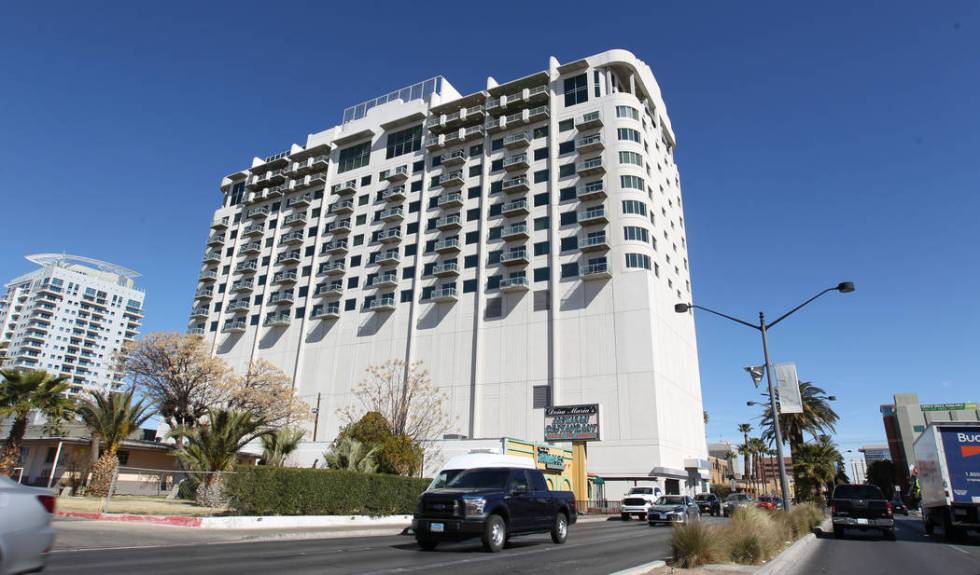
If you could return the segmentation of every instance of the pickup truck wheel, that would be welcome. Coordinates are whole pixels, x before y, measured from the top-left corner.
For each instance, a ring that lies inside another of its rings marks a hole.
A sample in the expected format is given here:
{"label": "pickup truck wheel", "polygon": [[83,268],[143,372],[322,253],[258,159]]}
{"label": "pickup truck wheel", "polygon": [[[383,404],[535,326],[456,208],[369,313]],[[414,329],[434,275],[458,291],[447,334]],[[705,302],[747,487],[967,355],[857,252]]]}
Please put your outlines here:
{"label": "pickup truck wheel", "polygon": [[885,540],[890,541],[896,541],[897,539],[896,528],[888,529],[883,531],[883,536]]}
{"label": "pickup truck wheel", "polygon": [[438,541],[431,539],[417,536],[416,541],[420,548],[426,551],[431,551],[435,549],[438,544]]}
{"label": "pickup truck wheel", "polygon": [[844,527],[834,526],[833,531],[835,539],[843,539],[844,537]]}
{"label": "pickup truck wheel", "polygon": [[496,514],[489,516],[486,522],[483,535],[481,539],[485,550],[492,553],[499,552],[503,548],[507,538],[507,530],[505,522],[501,516]]}
{"label": "pickup truck wheel", "polygon": [[631,517],[630,516],[628,513],[621,513],[621,520],[624,521],[629,521]]}
{"label": "pickup truck wheel", "polygon": [[924,520],[924,530],[927,535],[932,536],[934,533],[934,526],[930,518],[927,514]]}
{"label": "pickup truck wheel", "polygon": [[551,538],[554,544],[561,544],[565,543],[567,536],[568,520],[565,514],[560,511],[556,516],[551,532]]}

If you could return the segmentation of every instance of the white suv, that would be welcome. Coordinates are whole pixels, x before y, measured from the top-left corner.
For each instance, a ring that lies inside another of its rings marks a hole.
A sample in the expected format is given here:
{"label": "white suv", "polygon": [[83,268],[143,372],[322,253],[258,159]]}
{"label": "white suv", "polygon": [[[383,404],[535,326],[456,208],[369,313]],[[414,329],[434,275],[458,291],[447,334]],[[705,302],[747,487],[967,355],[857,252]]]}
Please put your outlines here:
{"label": "white suv", "polygon": [[654,504],[654,503],[662,493],[660,487],[643,487],[637,486],[631,488],[622,500],[621,509],[621,518],[625,521],[629,520],[631,516],[635,516],[641,520],[646,519],[648,507]]}

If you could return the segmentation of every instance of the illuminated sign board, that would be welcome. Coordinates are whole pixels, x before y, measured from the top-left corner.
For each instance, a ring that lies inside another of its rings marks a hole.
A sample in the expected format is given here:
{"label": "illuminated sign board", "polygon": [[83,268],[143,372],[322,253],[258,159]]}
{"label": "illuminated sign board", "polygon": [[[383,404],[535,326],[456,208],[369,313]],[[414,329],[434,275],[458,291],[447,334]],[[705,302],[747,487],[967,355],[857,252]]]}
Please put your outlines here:
{"label": "illuminated sign board", "polygon": [[927,404],[921,405],[921,411],[950,411],[973,410],[977,409],[977,403],[954,403],[932,404]]}
{"label": "illuminated sign board", "polygon": [[544,419],[545,428],[544,433],[544,440],[551,442],[574,441],[600,441],[600,421],[598,404],[586,404],[583,405],[557,406],[546,408]]}

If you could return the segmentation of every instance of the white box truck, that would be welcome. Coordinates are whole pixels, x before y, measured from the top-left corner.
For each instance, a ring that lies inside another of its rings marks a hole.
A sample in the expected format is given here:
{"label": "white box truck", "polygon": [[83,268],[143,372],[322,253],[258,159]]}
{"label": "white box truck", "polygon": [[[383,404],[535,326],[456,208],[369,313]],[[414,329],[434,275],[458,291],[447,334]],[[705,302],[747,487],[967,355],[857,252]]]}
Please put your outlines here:
{"label": "white box truck", "polygon": [[921,505],[925,531],[932,536],[937,526],[941,528],[944,539],[955,540],[965,537],[967,529],[980,529],[980,422],[944,422],[930,424],[913,444],[921,496]]}

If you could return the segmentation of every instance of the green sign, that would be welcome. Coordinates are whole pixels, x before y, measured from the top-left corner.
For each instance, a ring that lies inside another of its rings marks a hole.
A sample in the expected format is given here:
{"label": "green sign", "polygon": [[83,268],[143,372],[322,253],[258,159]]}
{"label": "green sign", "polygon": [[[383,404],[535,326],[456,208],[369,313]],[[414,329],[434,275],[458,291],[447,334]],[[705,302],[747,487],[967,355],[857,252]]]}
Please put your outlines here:
{"label": "green sign", "polygon": [[932,404],[927,404],[921,405],[921,411],[950,411],[973,410],[977,409],[977,404],[972,402],[966,403],[954,403]]}
{"label": "green sign", "polygon": [[551,454],[547,447],[538,447],[537,454],[537,459],[538,463],[544,465],[546,470],[564,471],[565,465],[563,456]]}

